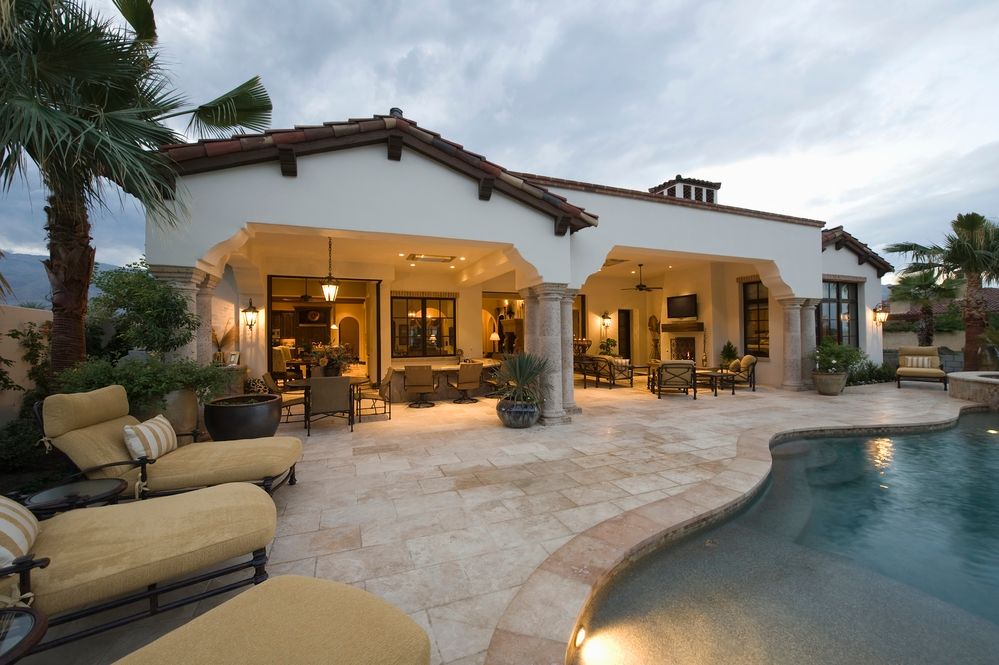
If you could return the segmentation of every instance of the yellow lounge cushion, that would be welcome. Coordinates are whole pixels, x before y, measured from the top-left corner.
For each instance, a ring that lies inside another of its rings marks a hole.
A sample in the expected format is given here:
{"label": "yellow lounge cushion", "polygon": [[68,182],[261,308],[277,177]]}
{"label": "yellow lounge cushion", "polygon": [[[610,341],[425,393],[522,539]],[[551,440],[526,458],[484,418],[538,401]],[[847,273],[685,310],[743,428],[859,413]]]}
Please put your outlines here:
{"label": "yellow lounge cushion", "polygon": [[282,474],[298,461],[302,454],[302,441],[295,437],[279,436],[218,442],[199,442],[184,446],[166,455],[147,468],[149,491],[157,491],[214,485],[222,483],[257,480]]}
{"label": "yellow lounge cushion", "polygon": [[32,571],[33,608],[50,615],[111,599],[117,596],[145,588],[150,584],[187,576],[267,546],[273,539],[276,526],[276,509],[269,495],[260,488],[247,483],[234,483],[177,495],[124,504],[68,511],[40,523],[40,532],[33,548],[36,558],[49,557],[52,563],[46,568]]}
{"label": "yellow lounge cushion", "polygon": [[423,630],[400,610],[374,595],[351,586],[327,580],[295,576],[280,576],[253,587],[118,661],[115,665],[160,665],[177,662],[187,665],[271,665],[282,663],[301,665],[428,665],[430,658],[429,640]]}
{"label": "yellow lounge cushion", "polygon": [[896,372],[897,377],[934,378],[943,378],[947,375],[943,370],[936,368],[899,367]]}

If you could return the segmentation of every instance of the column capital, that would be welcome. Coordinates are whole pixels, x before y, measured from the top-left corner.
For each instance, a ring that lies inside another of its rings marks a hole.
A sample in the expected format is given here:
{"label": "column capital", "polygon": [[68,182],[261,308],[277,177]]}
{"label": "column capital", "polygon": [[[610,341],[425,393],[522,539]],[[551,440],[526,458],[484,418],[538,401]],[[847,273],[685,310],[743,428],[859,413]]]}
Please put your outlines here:
{"label": "column capital", "polygon": [[778,302],[786,309],[799,309],[804,306],[810,301],[806,298],[791,297],[789,298],[778,299]]}
{"label": "column capital", "polygon": [[205,291],[213,291],[221,281],[221,277],[208,273],[206,273],[204,278],[199,285],[199,289]]}
{"label": "column capital", "polygon": [[563,301],[571,303],[579,292],[579,289],[575,289],[567,288],[564,292],[562,297]]}
{"label": "column capital", "polygon": [[565,293],[567,288],[567,283],[540,283],[530,288],[538,298],[547,300],[552,299],[561,299]]}
{"label": "column capital", "polygon": [[169,282],[179,287],[196,288],[200,286],[208,276],[206,272],[198,268],[182,266],[154,265],[149,265],[149,273],[158,279]]}

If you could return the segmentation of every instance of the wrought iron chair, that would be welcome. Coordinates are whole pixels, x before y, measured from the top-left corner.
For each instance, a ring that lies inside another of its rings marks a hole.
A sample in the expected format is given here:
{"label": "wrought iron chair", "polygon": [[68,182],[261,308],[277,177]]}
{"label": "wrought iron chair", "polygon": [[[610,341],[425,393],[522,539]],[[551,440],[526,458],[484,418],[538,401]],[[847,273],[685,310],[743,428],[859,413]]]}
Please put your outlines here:
{"label": "wrought iron chair", "polygon": [[734,386],[743,387],[749,387],[754,393],[756,388],[756,381],[755,370],[757,362],[757,357],[746,354],[739,361],[734,361],[729,368],[733,375],[731,378]]}
{"label": "wrought iron chair", "polygon": [[356,418],[359,423],[365,415],[387,415],[389,420],[391,420],[391,401],[388,396],[388,386],[383,387],[387,392],[382,394],[382,389],[369,386],[358,390],[356,394]]}
{"label": "wrought iron chair", "polygon": [[290,422],[292,414],[292,407],[300,405],[304,407],[305,401],[305,390],[295,390],[291,388],[278,386],[274,378],[270,372],[262,374],[263,381],[269,392],[280,395],[282,399],[282,408],[284,412],[284,417],[283,422]]}
{"label": "wrought iron chair", "polygon": [[307,435],[311,435],[311,422],[330,416],[346,418],[351,432],[353,432],[354,418],[354,408],[352,390],[349,376],[329,377],[319,377],[313,376],[310,380],[310,393],[307,424]]}
{"label": "wrought iron chair", "polygon": [[658,367],[656,381],[656,390],[657,396],[660,400],[664,390],[676,390],[685,394],[692,394],[694,401],[697,397],[696,364],[691,360],[669,360],[661,362]]}

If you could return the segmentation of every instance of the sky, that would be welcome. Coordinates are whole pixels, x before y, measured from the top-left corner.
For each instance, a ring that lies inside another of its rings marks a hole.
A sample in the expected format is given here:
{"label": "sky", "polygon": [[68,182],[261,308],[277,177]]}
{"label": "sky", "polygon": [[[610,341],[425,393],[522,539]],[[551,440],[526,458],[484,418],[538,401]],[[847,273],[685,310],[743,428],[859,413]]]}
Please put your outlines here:
{"label": "sky", "polygon": [[[993,0],[940,2],[904,1],[591,2],[584,0],[536,2],[423,1],[294,2],[157,0],[155,6],[161,50],[172,71],[174,85],[193,102],[205,101],[259,73],[273,100],[273,128],[383,114],[396,105],[405,116],[509,169],[644,190],[678,174],[721,182],[720,203],[823,220],[830,227],[839,225],[877,250],[895,241],[939,242],[957,213],[973,211],[999,219],[999,4]],[[0,198],[0,249],[44,254],[44,193],[35,175]],[[142,212],[134,201],[112,198],[110,207],[93,215],[98,261],[121,264],[141,256],[144,239]],[[90,4],[111,17],[114,8],[104,0]],[[898,266],[902,257],[884,254]]]}

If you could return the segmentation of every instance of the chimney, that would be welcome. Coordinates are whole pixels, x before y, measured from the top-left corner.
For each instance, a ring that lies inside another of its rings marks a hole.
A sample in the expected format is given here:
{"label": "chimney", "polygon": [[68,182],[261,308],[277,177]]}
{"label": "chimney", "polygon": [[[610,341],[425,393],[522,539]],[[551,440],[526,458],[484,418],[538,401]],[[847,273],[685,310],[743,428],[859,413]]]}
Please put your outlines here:
{"label": "chimney", "polygon": [[403,110],[397,107],[392,107],[389,111],[389,116],[397,118],[403,118]]}
{"label": "chimney", "polygon": [[678,173],[674,178],[649,189],[649,193],[669,197],[673,197],[711,204],[718,203],[718,191],[721,186],[721,182],[713,182],[691,178],[685,178]]}

